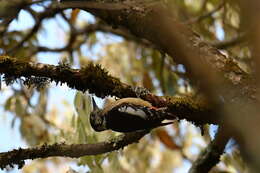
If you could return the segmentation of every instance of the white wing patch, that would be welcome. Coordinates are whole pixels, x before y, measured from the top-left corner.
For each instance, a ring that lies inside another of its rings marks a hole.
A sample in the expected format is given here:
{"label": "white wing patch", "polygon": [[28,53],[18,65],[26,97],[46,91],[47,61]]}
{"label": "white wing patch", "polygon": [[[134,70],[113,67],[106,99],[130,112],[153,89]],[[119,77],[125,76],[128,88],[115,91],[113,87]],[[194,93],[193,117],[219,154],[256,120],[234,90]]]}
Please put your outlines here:
{"label": "white wing patch", "polygon": [[120,107],[118,110],[119,112],[123,112],[133,115],[138,116],[144,119],[146,119],[146,115],[147,116],[145,112],[143,110],[139,109],[135,109],[129,106],[122,106],[124,107]]}

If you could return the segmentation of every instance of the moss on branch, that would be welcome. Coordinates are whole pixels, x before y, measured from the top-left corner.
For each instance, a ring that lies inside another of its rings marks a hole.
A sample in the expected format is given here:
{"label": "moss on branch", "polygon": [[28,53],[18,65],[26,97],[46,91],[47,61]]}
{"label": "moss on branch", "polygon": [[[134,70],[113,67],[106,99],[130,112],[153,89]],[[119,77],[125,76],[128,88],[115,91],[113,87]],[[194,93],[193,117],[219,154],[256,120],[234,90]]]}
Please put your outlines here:
{"label": "moss on branch", "polygon": [[123,97],[136,96],[134,90],[129,86],[120,82],[120,80],[109,75],[107,71],[103,69],[100,65],[96,65],[91,63],[81,69],[73,69],[65,65],[59,65],[57,66],[31,62],[20,60],[6,56],[0,56],[0,73],[3,74],[6,78],[11,77],[17,79],[23,77],[27,78],[34,77],[46,77],[58,84],[67,84],[70,88],[79,90],[83,92],[87,90],[91,93],[95,93],[99,97],[103,97],[111,95],[116,96],[120,98]]}
{"label": "moss on branch", "polygon": [[63,157],[78,158],[83,156],[92,155],[96,155],[105,153],[121,149],[128,145],[139,141],[142,137],[148,133],[148,131],[138,131],[140,132],[135,132],[121,135],[114,138],[108,141],[92,144],[76,144],[68,145],[63,143],[59,144],[56,143],[52,145],[45,144],[41,146],[32,148],[12,150],[12,151],[0,153],[0,169],[4,169],[8,166],[14,167],[14,165],[18,165],[19,168],[22,168],[25,163],[25,160],[30,159],[44,158],[51,157],[55,157],[59,156]]}
{"label": "moss on branch", "polygon": [[132,97],[139,97],[150,102],[157,107],[168,107],[170,111],[180,119],[185,119],[192,122],[197,125],[201,125],[207,123],[211,123],[216,124],[218,120],[218,116],[214,115],[207,103],[201,100],[195,99],[191,96],[181,97],[159,97],[151,93],[144,88],[139,87],[135,88],[131,86],[121,82],[118,78],[113,77],[104,69],[100,65],[96,65],[91,63],[81,69],[73,69],[65,65],[59,65],[57,66],[45,64],[29,62],[27,61],[15,59],[7,56],[0,56],[0,74],[4,74],[4,78],[18,79],[22,77],[26,77],[27,81],[34,77],[38,77],[47,78],[51,81],[53,81],[57,84],[67,84],[68,87],[84,92],[87,90],[92,93],[99,97],[103,98],[107,96],[115,96],[119,98]]}

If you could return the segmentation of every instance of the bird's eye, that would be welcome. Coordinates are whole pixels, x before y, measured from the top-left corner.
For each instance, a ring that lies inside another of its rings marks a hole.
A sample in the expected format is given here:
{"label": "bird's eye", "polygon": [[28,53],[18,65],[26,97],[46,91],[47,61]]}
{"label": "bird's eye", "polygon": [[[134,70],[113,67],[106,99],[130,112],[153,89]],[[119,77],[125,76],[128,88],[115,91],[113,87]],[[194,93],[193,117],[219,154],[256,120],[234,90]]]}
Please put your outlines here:
{"label": "bird's eye", "polygon": [[102,123],[102,119],[99,117],[97,117],[96,120],[97,124],[101,125]]}

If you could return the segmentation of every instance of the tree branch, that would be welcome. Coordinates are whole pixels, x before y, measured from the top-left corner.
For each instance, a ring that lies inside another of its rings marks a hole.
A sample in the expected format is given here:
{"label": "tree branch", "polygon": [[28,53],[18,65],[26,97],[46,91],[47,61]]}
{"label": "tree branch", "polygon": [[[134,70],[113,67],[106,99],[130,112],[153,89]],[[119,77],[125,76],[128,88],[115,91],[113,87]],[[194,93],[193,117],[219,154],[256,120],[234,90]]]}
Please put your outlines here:
{"label": "tree branch", "polygon": [[226,133],[222,128],[220,128],[217,133],[214,140],[209,144],[205,150],[201,152],[197,159],[193,164],[189,171],[189,173],[208,173],[219,161],[220,157],[223,153],[226,145],[229,139],[229,137]]}
{"label": "tree branch", "polygon": [[10,165],[12,167],[17,164],[20,169],[24,165],[24,161],[28,159],[35,159],[40,158],[55,157],[59,156],[64,157],[78,158],[83,156],[92,155],[96,155],[105,153],[117,150],[123,148],[128,145],[134,143],[138,142],[142,137],[148,133],[148,131],[142,131],[138,132],[135,132],[122,135],[116,137],[108,141],[94,144],[74,144],[70,145],[64,144],[58,144],[48,145],[46,144],[36,148],[20,149],[7,152],[0,153],[0,168],[3,169]]}
{"label": "tree branch", "polygon": [[20,41],[15,45],[7,50],[5,53],[9,55],[13,54],[21,48],[23,44],[27,41],[36,33],[37,33],[41,26],[44,19],[49,18],[54,16],[59,12],[62,10],[59,8],[49,7],[49,8],[41,13],[34,13],[35,15],[34,17],[36,22],[35,23],[31,30],[23,37],[21,41]]}
{"label": "tree branch", "polygon": [[170,111],[180,119],[186,119],[192,122],[197,125],[201,125],[207,123],[211,123],[216,125],[218,118],[211,109],[207,102],[201,99],[197,99],[190,96],[182,97],[159,97],[151,93],[145,89],[140,87],[135,88],[124,83],[120,82],[120,80],[108,74],[108,72],[103,69],[99,65],[95,65],[91,63],[85,67],[81,69],[72,69],[66,66],[62,65],[57,66],[38,63],[34,63],[15,59],[7,56],[0,56],[0,74],[4,74],[6,78],[10,77],[15,79],[23,77],[30,79],[32,77],[41,77],[48,78],[52,81],[55,81],[58,85],[58,83],[67,84],[70,88],[79,90],[83,92],[87,90],[92,93],[99,97],[111,96],[115,96],[119,98],[132,97],[139,97],[150,102],[157,107],[168,107]]}

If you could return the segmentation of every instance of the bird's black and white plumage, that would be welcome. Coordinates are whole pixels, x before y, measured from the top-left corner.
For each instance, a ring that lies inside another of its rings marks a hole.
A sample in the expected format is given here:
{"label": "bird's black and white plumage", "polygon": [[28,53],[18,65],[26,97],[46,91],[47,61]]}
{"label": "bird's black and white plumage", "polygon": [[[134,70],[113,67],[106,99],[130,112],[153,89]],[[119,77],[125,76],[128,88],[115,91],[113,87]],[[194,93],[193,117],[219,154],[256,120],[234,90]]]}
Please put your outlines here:
{"label": "bird's black and white plumage", "polygon": [[138,98],[126,98],[115,101],[108,105],[102,110],[98,109],[94,109],[90,116],[90,121],[92,128],[96,131],[102,131],[110,129],[114,131],[121,132],[134,132],[132,131],[151,129],[160,126],[167,125],[173,122],[162,123],[163,120],[168,119],[176,119],[172,114],[168,113],[166,108],[155,108],[148,102]]}

